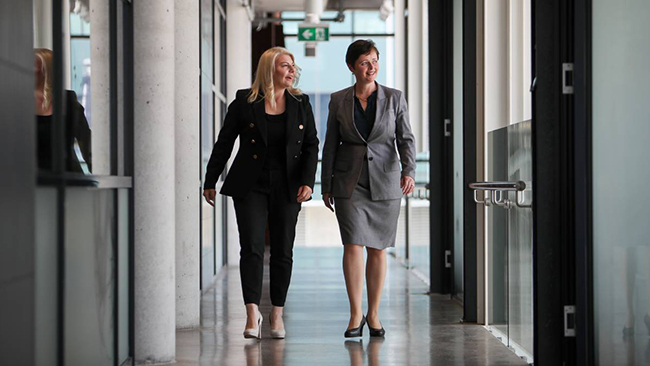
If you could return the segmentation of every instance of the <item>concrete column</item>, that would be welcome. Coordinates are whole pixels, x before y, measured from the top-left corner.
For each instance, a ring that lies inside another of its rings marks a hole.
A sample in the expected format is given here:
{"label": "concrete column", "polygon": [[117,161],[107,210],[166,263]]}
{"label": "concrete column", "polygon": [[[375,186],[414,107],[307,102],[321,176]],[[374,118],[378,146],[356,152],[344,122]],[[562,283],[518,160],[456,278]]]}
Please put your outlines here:
{"label": "concrete column", "polygon": [[62,6],[62,11],[63,17],[62,19],[63,55],[62,59],[63,63],[63,84],[65,89],[70,90],[71,88],[71,45],[70,22],[70,14],[71,10],[69,1],[63,1]]}
{"label": "concrete column", "polygon": [[176,328],[194,328],[200,325],[200,298],[199,281],[200,257],[199,253],[200,237],[199,215],[201,190],[199,177],[200,173],[200,130],[199,132],[200,120],[199,98],[200,94],[199,65],[200,40],[199,36],[199,2],[195,1],[175,2],[174,18],[175,40],[175,123],[176,231]]}
{"label": "concrete column", "polygon": [[135,358],[137,363],[169,363],[174,361],[175,353],[175,159],[175,112],[174,11],[174,0],[142,0],[134,2],[134,114],[135,119],[134,136],[135,171],[134,180],[135,210],[135,300]]}
{"label": "concrete column", "polygon": [[92,174],[99,175],[110,175],[110,58],[110,48],[109,41],[110,37],[109,24],[109,1],[92,0],[90,4],[90,18],[91,32],[90,36],[91,80],[91,95],[92,111],[90,123],[92,130]]}
{"label": "concrete column", "polygon": [[[233,100],[238,89],[249,88],[252,83],[252,61],[250,55],[250,50],[252,46],[251,35],[252,27],[247,8],[242,6],[240,1],[236,0],[228,0],[227,3],[227,56],[227,98],[229,103]],[[238,266],[239,264],[239,239],[236,221],[232,199],[228,199],[227,203],[228,211],[228,215],[227,219],[228,223],[228,264]],[[239,145],[237,141],[230,162],[232,162]]]}

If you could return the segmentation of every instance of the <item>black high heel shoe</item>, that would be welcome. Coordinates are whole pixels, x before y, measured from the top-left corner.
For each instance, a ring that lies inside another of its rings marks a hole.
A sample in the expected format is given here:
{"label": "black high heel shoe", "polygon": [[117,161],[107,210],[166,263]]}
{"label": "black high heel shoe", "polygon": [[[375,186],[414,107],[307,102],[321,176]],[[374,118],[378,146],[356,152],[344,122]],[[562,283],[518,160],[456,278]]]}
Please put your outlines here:
{"label": "black high heel shoe", "polygon": [[363,333],[363,328],[366,323],[366,319],[365,316],[363,316],[359,326],[357,328],[349,329],[345,331],[344,336],[347,338],[358,337],[362,337]]}
{"label": "black high heel shoe", "polygon": [[382,324],[381,329],[372,328],[368,323],[368,326],[370,337],[384,337],[385,335],[385,331]]}
{"label": "black high heel shoe", "polygon": [[382,325],[382,328],[378,329],[373,328],[368,325],[370,337],[384,337],[385,335],[385,330]]}

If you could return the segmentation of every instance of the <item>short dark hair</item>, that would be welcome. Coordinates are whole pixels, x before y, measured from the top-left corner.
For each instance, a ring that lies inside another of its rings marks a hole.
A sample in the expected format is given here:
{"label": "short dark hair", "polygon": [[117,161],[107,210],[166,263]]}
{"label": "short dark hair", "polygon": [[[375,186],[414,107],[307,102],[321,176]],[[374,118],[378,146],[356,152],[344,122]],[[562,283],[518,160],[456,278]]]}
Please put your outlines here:
{"label": "short dark hair", "polygon": [[353,68],[357,60],[360,56],[365,55],[369,53],[374,50],[379,58],[379,52],[375,44],[372,40],[368,39],[369,40],[358,40],[349,45],[346,54],[346,63]]}

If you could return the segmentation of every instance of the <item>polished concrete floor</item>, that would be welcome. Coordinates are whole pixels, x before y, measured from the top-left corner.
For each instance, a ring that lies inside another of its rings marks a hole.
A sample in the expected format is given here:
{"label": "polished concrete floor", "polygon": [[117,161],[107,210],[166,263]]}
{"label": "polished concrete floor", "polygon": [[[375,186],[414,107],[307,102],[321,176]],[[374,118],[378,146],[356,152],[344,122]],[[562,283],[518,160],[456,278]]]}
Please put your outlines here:
{"label": "polished concrete floor", "polygon": [[348,322],[348,303],[341,266],[342,248],[296,248],[294,258],[294,272],[285,310],[286,340],[274,340],[269,337],[268,265],[265,274],[265,285],[261,307],[264,318],[261,341],[244,339],[242,333],[245,322],[245,310],[242,299],[238,268],[227,268],[214,288],[207,292],[202,299],[202,325],[199,330],[177,331],[177,361],[179,365],[257,365],[370,365],[522,365],[526,364],[479,325],[459,323],[463,309],[447,296],[426,294],[427,286],[390,257],[380,316],[387,333],[385,339],[370,339],[366,327],[362,338],[347,340],[342,336]]}

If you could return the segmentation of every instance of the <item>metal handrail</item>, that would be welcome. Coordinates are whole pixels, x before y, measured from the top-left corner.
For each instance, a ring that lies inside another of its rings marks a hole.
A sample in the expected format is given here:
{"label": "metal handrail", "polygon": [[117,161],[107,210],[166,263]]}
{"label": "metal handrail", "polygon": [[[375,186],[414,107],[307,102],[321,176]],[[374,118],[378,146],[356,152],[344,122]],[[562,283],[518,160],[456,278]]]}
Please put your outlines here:
{"label": "metal handrail", "polygon": [[[513,204],[520,208],[531,208],[533,203],[525,203],[524,192],[526,189],[526,184],[522,181],[517,181],[515,182],[478,182],[469,184],[469,188],[474,191],[474,201],[479,204],[483,204],[487,206],[497,205],[509,209],[513,206]],[[512,201],[507,198],[507,192],[511,191],[517,192],[515,201]],[[479,199],[479,191],[483,192],[483,199]]]}
{"label": "metal handrail", "polygon": [[486,190],[509,191],[523,191],[527,188],[525,182],[521,181],[515,182],[478,182],[469,184],[469,188],[476,190]]}

